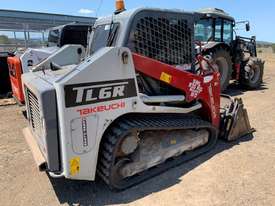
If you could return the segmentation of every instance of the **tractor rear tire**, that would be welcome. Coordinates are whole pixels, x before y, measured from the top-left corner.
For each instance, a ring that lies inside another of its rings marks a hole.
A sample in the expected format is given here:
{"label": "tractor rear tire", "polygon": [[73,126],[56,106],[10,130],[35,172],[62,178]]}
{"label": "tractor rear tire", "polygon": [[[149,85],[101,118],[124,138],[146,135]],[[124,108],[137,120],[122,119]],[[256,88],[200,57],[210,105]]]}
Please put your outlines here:
{"label": "tractor rear tire", "polygon": [[[264,62],[260,59],[256,57],[250,57],[248,61],[245,64],[241,72],[241,85],[248,89],[258,89],[261,85],[263,81],[264,67]],[[247,71],[246,70],[249,70],[249,72]],[[247,66],[247,69],[246,68]]]}
{"label": "tractor rear tire", "polygon": [[232,76],[232,59],[229,51],[226,50],[222,48],[215,48],[215,49],[211,51],[213,60],[217,65],[219,69],[220,75],[220,81],[221,91],[222,91],[226,90],[228,86]]}

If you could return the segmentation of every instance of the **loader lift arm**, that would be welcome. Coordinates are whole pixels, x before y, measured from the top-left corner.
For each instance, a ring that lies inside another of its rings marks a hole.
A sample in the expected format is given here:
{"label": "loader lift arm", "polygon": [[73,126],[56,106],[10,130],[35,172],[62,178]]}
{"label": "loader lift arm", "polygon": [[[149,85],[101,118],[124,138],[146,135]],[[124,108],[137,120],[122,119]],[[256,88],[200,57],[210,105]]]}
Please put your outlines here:
{"label": "loader lift arm", "polygon": [[[213,71],[212,73],[205,75],[197,75],[190,72],[179,70],[172,66],[167,64],[165,64],[153,59],[133,53],[133,57],[136,70],[157,80],[161,80],[170,85],[181,90],[185,94],[187,103],[196,100],[202,103],[201,115],[206,120],[211,122],[219,131],[219,137],[228,141],[232,141],[255,131],[255,129],[251,127],[248,116],[247,111],[244,107],[242,99],[238,98],[233,99],[229,96],[220,93],[220,73]],[[193,88],[199,92],[194,94]],[[194,82],[196,82],[196,86],[194,87]]]}
{"label": "loader lift arm", "polygon": [[176,88],[181,90],[185,95],[186,101],[189,102],[196,100],[201,102],[203,106],[202,110],[204,114],[203,115],[206,119],[212,123],[215,127],[219,128],[220,120],[220,114],[219,116],[220,108],[220,92],[219,73],[214,71],[211,75],[203,76],[196,75],[190,72],[184,71],[179,70],[172,66],[167,64],[165,64],[153,59],[133,53],[133,58],[135,67],[137,71],[142,73],[153,78],[164,82]]}

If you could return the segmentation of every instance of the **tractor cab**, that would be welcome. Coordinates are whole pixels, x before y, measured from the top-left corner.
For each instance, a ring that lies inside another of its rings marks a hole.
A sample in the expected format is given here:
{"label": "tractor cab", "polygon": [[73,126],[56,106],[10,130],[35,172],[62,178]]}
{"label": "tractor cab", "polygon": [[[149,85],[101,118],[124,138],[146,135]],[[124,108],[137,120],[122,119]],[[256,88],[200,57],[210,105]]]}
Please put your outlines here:
{"label": "tractor cab", "polygon": [[208,42],[212,41],[217,42],[221,42],[225,43],[229,45],[232,43],[233,39],[233,29],[235,24],[235,20],[226,13],[223,11],[219,9],[204,9],[199,12],[203,14],[200,19],[200,20],[197,21],[195,25],[195,41]]}
{"label": "tractor cab", "polygon": [[[121,12],[111,16],[99,19],[96,21],[90,41],[90,55],[94,54],[102,48],[115,46],[126,47],[130,49],[132,53],[138,54],[161,62],[167,64],[175,66],[180,70],[194,71],[194,61],[195,57],[194,40],[194,25],[195,15],[191,12],[154,9],[146,9],[142,8]],[[174,94],[174,95],[181,94],[181,92],[174,88],[168,86],[162,82],[138,73],[138,83],[142,93],[151,96]]]}
{"label": "tractor cab", "polygon": [[203,54],[211,56],[219,69],[221,76],[221,88],[224,92],[228,86],[231,80],[236,80],[243,86],[249,89],[255,89],[259,88],[262,82],[263,75],[264,63],[261,59],[257,58],[256,45],[256,37],[254,36],[250,38],[238,36],[234,28],[240,24],[245,24],[246,31],[250,31],[250,25],[248,21],[243,21],[237,22],[227,13],[220,9],[214,8],[209,8],[198,11],[198,19],[195,24],[195,41],[201,45],[203,50]]}

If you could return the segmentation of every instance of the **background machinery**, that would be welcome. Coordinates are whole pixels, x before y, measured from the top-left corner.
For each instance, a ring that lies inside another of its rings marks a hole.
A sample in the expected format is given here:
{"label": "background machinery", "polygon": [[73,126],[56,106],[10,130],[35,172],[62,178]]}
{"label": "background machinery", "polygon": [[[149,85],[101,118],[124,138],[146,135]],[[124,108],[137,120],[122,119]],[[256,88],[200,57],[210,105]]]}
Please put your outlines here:
{"label": "background machinery", "polygon": [[195,26],[195,40],[201,43],[202,51],[204,55],[211,55],[215,63],[218,65],[221,76],[221,87],[222,91],[226,89],[231,79],[236,80],[247,89],[256,89],[260,87],[263,77],[264,61],[257,57],[256,44],[256,37],[254,36],[250,38],[242,37],[237,35],[234,29],[239,23],[246,23],[245,27],[248,32],[250,29],[249,21],[235,22],[234,18],[220,9],[212,8],[200,10],[199,12],[201,15]]}
{"label": "background machinery", "polygon": [[[246,111],[240,99],[233,100],[227,96],[220,96],[220,86],[219,73],[213,70],[210,62],[200,54],[195,55],[194,40],[194,13],[166,10],[144,8],[126,11],[120,0],[116,13],[111,16],[101,18],[96,21],[91,37],[86,58],[77,64],[67,64],[59,65],[54,58],[49,57],[33,68],[31,72],[23,75],[23,81],[29,125],[24,131],[24,135],[32,151],[40,170],[47,171],[52,177],[63,177],[79,180],[95,180],[97,174],[113,189],[121,190],[129,187],[181,163],[196,157],[208,151],[214,147],[219,137],[229,140],[234,140],[245,134],[252,132]],[[198,70],[195,65],[209,65]],[[64,59],[69,59],[67,55],[58,57]],[[70,56],[76,55],[72,52]]]}
{"label": "background machinery", "polygon": [[53,55],[59,49],[65,45],[74,45],[79,44],[86,48],[88,41],[88,32],[90,31],[91,25],[78,24],[74,23],[51,28],[48,32],[48,47],[38,48],[28,48],[24,53],[16,52],[16,54],[10,54],[7,60],[7,63],[9,67],[9,73],[13,96],[19,104],[24,104],[24,95],[22,87],[21,77],[22,73],[27,73],[31,68],[39,63],[51,55]]}
{"label": "background machinery", "polygon": [[0,52],[0,99],[3,95],[3,97],[7,96],[11,96],[11,85],[9,77],[9,71],[7,61],[8,56],[11,54],[7,52]]}

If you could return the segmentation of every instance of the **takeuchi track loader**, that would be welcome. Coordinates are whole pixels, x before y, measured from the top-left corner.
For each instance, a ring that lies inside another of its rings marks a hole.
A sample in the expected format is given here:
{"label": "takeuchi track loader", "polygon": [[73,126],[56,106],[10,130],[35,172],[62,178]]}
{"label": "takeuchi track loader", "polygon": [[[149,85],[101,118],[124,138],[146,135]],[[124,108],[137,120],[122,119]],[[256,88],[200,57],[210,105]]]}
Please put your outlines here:
{"label": "takeuchi track loader", "polygon": [[[114,15],[97,19],[91,36],[87,55],[79,64],[57,65],[50,57],[38,65],[29,73],[23,75],[23,81],[29,125],[24,131],[25,137],[32,151],[40,170],[46,171],[53,177],[63,177],[76,180],[95,180],[97,174],[113,189],[121,190],[136,184],[160,173],[170,168],[196,157],[212,149],[216,144],[219,137],[229,141],[234,140],[253,131],[250,126],[247,114],[240,99],[234,100],[227,96],[221,96],[220,89],[219,73],[215,72],[211,61],[200,54],[195,55],[194,44],[194,23],[195,19],[193,13],[168,10],[142,8],[129,11],[120,8]],[[67,54],[62,58],[69,59],[71,54]]]}

